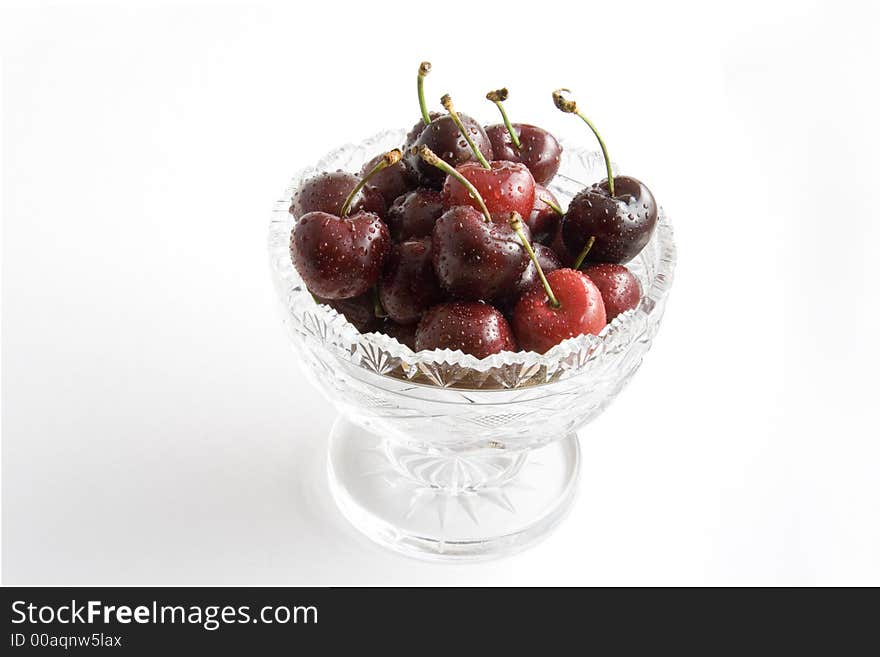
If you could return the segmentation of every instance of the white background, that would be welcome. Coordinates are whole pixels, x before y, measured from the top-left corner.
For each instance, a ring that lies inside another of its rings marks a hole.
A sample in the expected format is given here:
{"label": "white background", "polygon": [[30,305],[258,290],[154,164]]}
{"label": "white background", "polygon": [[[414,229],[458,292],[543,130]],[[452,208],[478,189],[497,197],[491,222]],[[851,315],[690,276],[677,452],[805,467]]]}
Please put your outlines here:
{"label": "white background", "polygon": [[[880,584],[880,448],[877,441],[878,231],[878,20],[864,2],[730,3],[557,3],[544,1],[459,8],[453,3],[301,3],[225,6],[133,3],[126,6],[18,3],[2,13],[3,85],[3,581],[16,584]],[[333,410],[302,378],[276,314],[265,249],[269,211],[290,175],[334,147],[418,119],[413,75],[422,58],[435,64],[427,86],[432,103],[450,91],[459,109],[494,123],[497,114],[482,94],[507,84],[512,119],[538,123],[569,139],[593,143],[582,123],[553,109],[549,91],[569,85],[626,171],[646,181],[673,218],[681,258],[664,325],[638,376],[609,410],[582,433],[584,464],[580,497],[566,523],[537,548],[514,558],[476,565],[429,565],[382,551],[348,527],[329,499],[322,461]]]}

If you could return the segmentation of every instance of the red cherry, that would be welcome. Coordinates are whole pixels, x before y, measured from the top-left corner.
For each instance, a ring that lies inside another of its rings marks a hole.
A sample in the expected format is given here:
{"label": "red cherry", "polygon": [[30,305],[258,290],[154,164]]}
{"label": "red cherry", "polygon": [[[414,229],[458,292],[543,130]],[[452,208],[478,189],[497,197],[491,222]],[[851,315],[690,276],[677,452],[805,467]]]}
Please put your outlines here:
{"label": "red cherry", "polygon": [[[446,115],[434,120],[424,128],[412,147],[416,149],[425,146],[434,151],[453,167],[468,161],[473,160],[475,156],[467,140],[451,117]],[[440,189],[445,178],[442,172],[427,164],[411,150],[407,152],[406,163],[418,176],[422,185]],[[475,144],[483,157],[492,158],[491,147],[482,126],[475,120],[465,115],[461,115],[466,134]]]}
{"label": "red cherry", "polygon": [[562,147],[552,134],[541,128],[527,124],[511,124],[503,105],[508,96],[508,90],[503,88],[487,93],[486,98],[496,104],[501,114],[503,123],[486,127],[486,132],[492,146],[495,160],[508,160],[522,163],[528,167],[538,184],[547,185],[559,170]]}
{"label": "red cherry", "polygon": [[483,214],[469,206],[456,206],[442,215],[436,222],[432,236],[434,269],[441,284],[453,297],[464,300],[492,300],[514,288],[528,262],[528,256],[516,234],[510,227],[505,216],[496,214],[488,222]]}
{"label": "red cherry", "polygon": [[514,332],[522,349],[543,354],[567,338],[585,334],[598,334],[606,324],[606,315],[601,293],[594,283],[583,273],[570,269],[559,269],[545,275],[559,305],[554,307],[543,287],[534,287],[522,296],[513,311],[513,324]]}
{"label": "red cherry", "polygon": [[360,212],[343,218],[323,212],[310,212],[299,219],[291,234],[290,250],[293,263],[309,290],[320,298],[336,300],[356,297],[368,291],[378,280],[385,259],[390,249],[390,236],[384,223],[374,213]]}
{"label": "red cherry", "polygon": [[457,350],[481,358],[503,351],[513,351],[517,349],[513,333],[507,321],[500,312],[491,306],[480,302],[456,302],[440,304],[429,309],[420,322],[416,331],[416,350],[448,349]]}
{"label": "red cherry", "polygon": [[531,231],[534,240],[543,244],[551,243],[561,223],[562,216],[558,201],[551,191],[536,183],[533,207],[528,215],[523,215],[525,223]]}
{"label": "red cherry", "polygon": [[[387,205],[392,204],[397,197],[415,188],[415,177],[401,160],[381,170],[372,176],[369,186],[379,192]],[[360,170],[360,177],[368,176],[372,170],[384,160],[386,154],[380,154],[365,163]]]}
{"label": "red cherry", "polygon": [[[412,150],[424,129],[429,124],[424,122],[424,120],[420,118],[418,122],[414,124],[411,130],[407,133],[402,150],[405,154]],[[432,111],[428,113],[430,121],[433,121],[445,115],[440,112]],[[411,173],[416,173],[411,170],[410,169]]]}
{"label": "red cherry", "polygon": [[[535,181],[525,164],[506,161],[492,161],[488,169],[477,162],[470,162],[459,165],[456,170],[476,188],[490,213],[505,213],[516,212],[527,218],[531,213],[535,202]],[[445,206],[469,205],[480,210],[478,202],[473,197],[467,187],[455,177],[447,176],[443,186],[443,198]]]}
{"label": "red cherry", "polygon": [[[362,178],[342,171],[318,173],[304,182],[294,194],[289,211],[297,219],[310,212],[319,211],[339,216],[348,196],[362,182]],[[386,205],[381,193],[368,184],[358,191],[350,206],[352,211],[362,210],[384,216]]]}
{"label": "red cherry", "polygon": [[417,323],[426,309],[442,300],[443,293],[433,268],[431,238],[427,237],[395,244],[386,264],[379,286],[379,298],[386,313],[394,321],[401,324]]}
{"label": "red cherry", "polygon": [[[498,307],[506,311],[510,311],[522,295],[536,285],[541,284],[535,262],[530,259],[528,264],[511,292],[500,296],[497,302]],[[532,245],[538,264],[545,274],[552,271],[563,268],[561,263],[554,252],[548,247],[536,243]]]}
{"label": "red cherry", "polygon": [[436,220],[445,212],[441,192],[432,189],[420,188],[396,198],[388,211],[385,218],[393,239],[400,241],[404,241],[408,239],[431,236]]}
{"label": "red cherry", "polygon": [[600,291],[604,304],[608,323],[623,312],[637,307],[641,298],[641,287],[639,281],[628,268],[619,264],[604,263],[590,266],[583,270]]}
{"label": "red cherry", "polygon": [[591,262],[626,263],[638,254],[650,239],[657,220],[658,210],[654,197],[645,184],[629,176],[614,176],[611,161],[605,144],[594,124],[578,109],[576,102],[566,98],[567,89],[560,89],[553,92],[554,103],[560,111],[577,115],[585,122],[597,139],[605,161],[607,178],[580,191],[572,200],[563,220],[563,239],[570,253],[576,254],[574,266],[579,268],[585,257]]}
{"label": "red cherry", "polygon": [[562,225],[560,224],[556,230],[554,235],[549,245],[563,265],[570,268],[573,265],[575,258],[568,250],[564,242],[562,235]]}
{"label": "red cherry", "polygon": [[541,128],[531,125],[514,123],[511,127],[515,132],[520,143],[519,149],[513,144],[510,132],[504,124],[486,126],[487,135],[493,148],[494,157],[499,160],[508,160],[522,163],[527,166],[537,182],[544,184],[549,183],[557,173],[561,162],[562,147],[552,134]]}
{"label": "red cherry", "polygon": [[528,258],[522,240],[529,240],[528,235],[518,236],[504,215],[489,213],[479,192],[468,179],[426,147],[422,146],[418,152],[423,161],[457,179],[471,194],[481,211],[467,205],[455,206],[442,215],[435,224],[432,236],[434,265],[437,276],[444,288],[454,297],[465,300],[492,300],[508,292],[514,287],[527,264]]}

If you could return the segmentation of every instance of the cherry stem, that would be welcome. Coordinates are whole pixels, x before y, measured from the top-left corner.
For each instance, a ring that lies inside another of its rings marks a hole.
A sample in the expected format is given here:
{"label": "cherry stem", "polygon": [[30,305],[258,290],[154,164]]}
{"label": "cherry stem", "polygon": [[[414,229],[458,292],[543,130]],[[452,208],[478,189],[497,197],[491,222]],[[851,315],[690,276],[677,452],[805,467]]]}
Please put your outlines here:
{"label": "cherry stem", "polygon": [[571,92],[567,89],[563,88],[552,92],[554,103],[559,110],[566,113],[573,113],[580,117],[592,131],[598,141],[602,151],[606,166],[607,176],[610,195],[614,197],[614,181],[611,162],[606,146],[598,131],[592,122],[582,113],[578,110],[576,102],[565,98],[564,94]]}
{"label": "cherry stem", "polygon": [[458,171],[438,156],[425,145],[421,145],[418,149],[419,154],[425,162],[436,167],[454,178],[466,188],[473,199],[477,202],[486,222],[492,223],[492,218],[480,194],[473,184]]}
{"label": "cherry stem", "polygon": [[455,110],[450,96],[447,94],[440,99],[443,106],[447,111],[460,132],[467,142],[476,158],[485,169],[491,169],[491,166],[484,156],[476,146],[467,130],[464,126],[459,116]]}
{"label": "cherry stem", "polygon": [[551,201],[544,198],[539,199],[549,207],[555,213],[560,216],[564,216],[564,211],[558,206]]}
{"label": "cherry stem", "polygon": [[346,217],[356,196],[373,176],[386,168],[395,164],[401,160],[403,154],[399,149],[395,149],[384,154],[381,160],[361,179],[349,194],[345,200],[340,213],[340,217]]}
{"label": "cherry stem", "polygon": [[417,84],[418,95],[419,103],[423,121],[425,125],[429,125],[431,121],[430,115],[427,109],[424,93],[424,79],[429,73],[431,69],[431,65],[430,62],[424,61],[419,65]]}
{"label": "cherry stem", "polygon": [[573,265],[573,269],[579,270],[585,259],[587,255],[593,246],[596,240],[595,236],[591,236],[587,241],[583,249],[575,261]]}
{"label": "cherry stem", "polygon": [[515,211],[510,214],[509,223],[512,229],[516,232],[528,254],[535,266],[538,274],[549,300],[551,307],[558,309],[561,305],[554,294],[544,273],[536,255],[523,230],[523,225],[521,216]]}
{"label": "cherry stem", "polygon": [[507,88],[503,88],[486,93],[486,98],[494,103],[500,111],[504,125],[505,125],[510,135],[512,143],[517,150],[521,149],[521,143],[518,136],[515,131],[502,104],[508,98],[508,92]]}

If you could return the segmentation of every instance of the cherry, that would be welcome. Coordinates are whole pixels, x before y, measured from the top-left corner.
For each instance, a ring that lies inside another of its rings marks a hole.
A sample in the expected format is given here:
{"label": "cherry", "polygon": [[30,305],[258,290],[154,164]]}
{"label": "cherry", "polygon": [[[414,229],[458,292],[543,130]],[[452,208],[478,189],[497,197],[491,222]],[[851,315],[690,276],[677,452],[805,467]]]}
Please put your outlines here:
{"label": "cherry", "polygon": [[434,271],[432,257],[432,242],[430,237],[410,240],[394,245],[379,284],[379,298],[386,314],[392,320],[400,324],[416,323],[427,308],[442,300],[443,293]]}
{"label": "cherry", "polygon": [[528,263],[528,258],[517,238],[503,215],[491,215],[489,221],[475,209],[468,206],[456,206],[445,213],[437,220],[432,237],[434,269],[441,284],[454,298],[468,300],[492,300],[513,288],[519,280]]}
{"label": "cherry", "polygon": [[[553,250],[546,246],[541,244],[532,244],[533,250],[535,254],[537,262],[545,273],[563,268],[562,264]],[[528,268],[535,268],[535,274],[537,277],[537,270],[534,262],[530,259]]]}
{"label": "cherry", "polygon": [[434,269],[441,284],[453,297],[468,300],[490,300],[509,291],[516,284],[527,265],[528,259],[517,237],[504,216],[490,214],[479,193],[470,182],[425,146],[420,152],[425,161],[453,176],[458,176],[463,185],[470,190],[482,213],[469,205],[453,207],[442,215],[435,224],[432,236]]}
{"label": "cherry", "polygon": [[[651,192],[646,186],[635,178],[613,175],[610,158],[605,144],[592,122],[578,110],[575,102],[565,98],[566,88],[553,92],[554,104],[563,112],[576,114],[586,123],[598,140],[605,160],[607,175],[606,179],[578,193],[570,204],[563,221],[563,240],[570,253],[581,253],[576,259],[575,269],[584,259],[586,250],[590,250],[589,257],[590,262],[626,263],[639,253],[651,238],[657,219],[657,205]],[[590,237],[595,238],[595,244],[589,243]]]}
{"label": "cherry", "polygon": [[[343,171],[321,173],[306,180],[293,195],[290,213],[297,219],[310,212],[318,211],[336,215],[341,215],[343,203],[363,179]],[[352,210],[370,212],[383,216],[386,206],[383,196],[379,191],[370,186],[363,186],[352,203]]]}
{"label": "cherry", "polygon": [[[402,149],[404,153],[409,153],[412,149],[416,147],[416,143],[418,139],[427,125],[421,118],[407,134],[405,140],[404,145]],[[432,122],[444,116],[443,113],[436,111],[429,112],[429,117]],[[403,164],[407,165],[411,172],[415,173],[411,167],[409,167],[409,160],[405,159]]]}
{"label": "cherry", "polygon": [[[535,182],[529,170],[522,164],[514,162],[492,160],[488,169],[475,162],[461,164],[455,169],[478,191],[490,213],[502,213],[506,215],[514,211],[526,216],[530,214],[535,202]],[[478,204],[468,188],[457,177],[448,176],[443,186],[443,198],[445,206],[468,205],[479,209]]]}
{"label": "cherry", "polygon": [[490,305],[480,302],[451,302],[437,305],[429,309],[423,317],[416,330],[416,350],[450,349],[455,350],[480,358],[503,351],[515,351],[517,348],[513,333],[507,321],[500,312]]}
{"label": "cherry", "polygon": [[510,123],[502,103],[507,99],[508,92],[505,88],[487,93],[486,98],[495,103],[501,114],[503,123],[487,126],[485,130],[492,146],[494,158],[498,160],[507,160],[524,164],[532,174],[536,182],[542,185],[549,183],[558,171],[561,159],[562,147],[551,133],[539,127],[530,124]]}
{"label": "cherry", "polygon": [[411,350],[416,351],[415,339],[417,324],[399,324],[390,319],[386,319],[379,330],[383,333],[395,339],[402,344],[410,348]]}
{"label": "cherry", "polygon": [[293,263],[309,290],[318,296],[327,299],[346,299],[364,294],[376,283],[390,247],[390,239],[387,228],[376,214],[360,211],[350,216],[341,217],[323,212],[309,212],[301,218],[292,231],[290,249]]}
{"label": "cherry", "polygon": [[540,185],[536,184],[534,202],[530,213],[521,215],[525,218],[525,223],[529,228],[535,241],[544,244],[550,244],[558,231],[561,223],[561,218],[565,213],[560,209],[558,201],[551,191]]}
{"label": "cherry", "polygon": [[475,159],[488,168],[488,160],[492,159],[492,149],[483,127],[473,119],[463,114],[457,114],[452,107],[450,97],[446,95],[441,99],[449,114],[432,121],[425,127],[407,155],[407,163],[417,173],[425,186],[440,189],[445,181],[444,172],[428,164],[419,156],[419,151],[423,145],[436,153],[448,164],[454,167]]}
{"label": "cherry", "polygon": [[519,215],[511,214],[510,225],[517,233],[535,265],[542,286],[534,286],[523,294],[513,310],[513,326],[517,339],[524,350],[545,353],[557,344],[568,338],[583,334],[598,334],[607,323],[602,296],[595,284],[583,273],[570,269],[558,269],[545,274],[530,244]]}
{"label": "cherry", "polygon": [[626,176],[618,176],[614,178],[614,192],[610,192],[609,181],[604,180],[580,192],[572,199],[563,221],[563,239],[570,252],[578,252],[584,248],[589,237],[595,237],[595,242],[588,256],[590,262],[626,263],[638,254],[650,240],[657,220],[657,206],[651,191],[637,179]]}
{"label": "cherry", "polygon": [[[443,186],[443,195],[445,206],[468,205],[481,209],[472,190],[476,189],[490,213],[500,212],[506,215],[513,211],[528,215],[532,211],[535,185],[532,175],[524,164],[504,161],[487,161],[467,134],[449,96],[445,95],[442,99],[443,104],[467,140],[477,161],[464,163],[455,168],[460,175],[447,176]],[[462,178],[466,179],[471,185],[465,183]]]}
{"label": "cherry", "polygon": [[400,241],[412,238],[431,236],[436,221],[445,209],[440,191],[425,188],[420,188],[398,197],[390,207],[385,218],[393,239]]}
{"label": "cherry", "polygon": [[353,298],[334,300],[315,296],[315,301],[329,306],[342,315],[362,333],[367,333],[375,330],[379,327],[381,320],[376,316],[373,294],[367,293]]}
{"label": "cherry", "polygon": [[[423,131],[415,143],[414,147],[426,146],[441,155],[444,160],[453,167],[473,159],[473,154],[464,137],[450,117],[446,115],[432,121]],[[434,168],[426,165],[411,150],[406,162],[419,174],[421,180],[426,186],[438,189],[442,186],[445,176]],[[490,159],[492,155],[491,146],[483,129],[475,120],[465,115],[461,115],[462,122],[482,154]]]}
{"label": "cherry", "polygon": [[[526,268],[515,285],[511,293],[502,296],[498,303],[499,307],[510,310],[524,293],[540,282],[535,263],[530,259]],[[556,254],[549,247],[533,242],[532,247],[538,263],[545,274],[560,268],[563,266]]]}
{"label": "cherry", "polygon": [[311,293],[325,299],[337,300],[360,296],[369,290],[377,281],[390,248],[390,238],[388,230],[377,214],[360,210],[349,216],[353,201],[370,178],[386,167],[394,165],[402,156],[398,149],[386,154],[382,161],[352,189],[342,205],[339,215],[321,211],[308,212],[299,219],[291,233],[290,250],[292,262]]}
{"label": "cherry", "polygon": [[[390,206],[397,197],[409,191],[415,187],[415,176],[406,166],[402,160],[392,165],[384,168],[371,178],[369,186],[379,192],[383,198],[386,206]],[[368,175],[383,159],[385,155],[381,154],[376,156],[364,164],[360,172],[361,177]]]}
{"label": "cherry", "polygon": [[376,283],[390,247],[390,239],[387,228],[376,214],[360,211],[350,216],[340,217],[323,212],[309,212],[301,218],[292,231],[290,249],[293,263],[309,290],[318,296],[327,299],[345,299],[355,297],[365,293]]}
{"label": "cherry", "polygon": [[561,221],[549,245],[565,268],[571,268],[575,259],[567,249],[562,238],[562,225]]}
{"label": "cherry", "polygon": [[524,350],[545,353],[565,339],[584,334],[599,334],[606,324],[605,311],[600,291],[585,274],[571,269],[559,269],[547,274],[547,282],[555,290],[558,306],[551,304],[544,289],[534,287],[523,295],[513,310],[513,323],[515,334]]}
{"label": "cherry", "polygon": [[609,322],[622,313],[637,307],[641,298],[641,287],[638,280],[629,269],[622,265],[610,263],[600,263],[588,267],[582,271],[593,281],[601,293],[606,313],[606,318]]}

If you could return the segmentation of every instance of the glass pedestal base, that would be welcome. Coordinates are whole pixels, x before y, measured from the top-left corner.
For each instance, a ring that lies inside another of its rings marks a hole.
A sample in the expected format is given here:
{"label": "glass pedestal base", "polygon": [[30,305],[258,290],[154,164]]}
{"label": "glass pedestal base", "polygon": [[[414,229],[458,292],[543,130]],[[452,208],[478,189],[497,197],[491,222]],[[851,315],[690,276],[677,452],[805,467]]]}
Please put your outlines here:
{"label": "glass pedestal base", "polygon": [[402,446],[339,418],[332,428],[329,444],[328,471],[331,491],[342,513],[354,526],[376,542],[407,555],[430,560],[466,560],[485,559],[510,554],[529,547],[547,535],[565,515],[575,497],[579,470],[579,449],[576,435],[571,435],[534,450],[516,452],[490,447],[469,451],[418,450]]}

